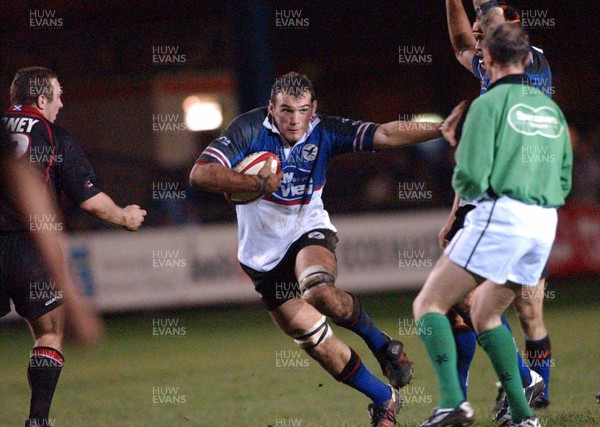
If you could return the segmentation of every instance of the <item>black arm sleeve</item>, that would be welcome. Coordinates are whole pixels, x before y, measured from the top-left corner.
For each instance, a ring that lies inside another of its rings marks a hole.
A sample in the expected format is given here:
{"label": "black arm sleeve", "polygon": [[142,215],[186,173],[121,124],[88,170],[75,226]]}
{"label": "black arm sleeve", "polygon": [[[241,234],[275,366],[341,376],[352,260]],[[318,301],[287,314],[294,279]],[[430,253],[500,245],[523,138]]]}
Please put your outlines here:
{"label": "black arm sleeve", "polygon": [[62,139],[59,154],[63,156],[56,159],[59,164],[59,181],[61,185],[61,189],[65,191],[67,197],[78,205],[101,192],[95,185],[96,177],[92,167],[82,149],[77,143],[71,135],[65,133],[61,138]]}

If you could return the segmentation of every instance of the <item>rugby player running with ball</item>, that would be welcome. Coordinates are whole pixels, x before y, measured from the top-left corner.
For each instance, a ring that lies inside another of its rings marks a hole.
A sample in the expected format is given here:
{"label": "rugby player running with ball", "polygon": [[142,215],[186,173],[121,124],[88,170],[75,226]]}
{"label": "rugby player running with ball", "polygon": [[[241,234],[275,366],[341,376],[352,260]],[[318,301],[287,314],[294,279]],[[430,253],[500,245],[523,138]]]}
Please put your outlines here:
{"label": "rugby player running with ball", "polygon": [[[317,114],[316,95],[309,78],[292,72],[275,79],[268,107],[258,108],[236,118],[221,135],[204,150],[191,172],[191,185],[211,192],[262,192],[266,197],[253,203],[237,206],[239,237],[238,258],[244,270],[251,278],[274,322],[331,375],[336,379],[368,396],[373,402],[369,406],[372,426],[393,426],[402,403],[397,389],[407,384],[411,376],[411,363],[406,356],[401,342],[392,340],[373,323],[357,297],[335,287],[337,265],[335,251],[338,238],[321,199],[327,167],[334,156],[348,153],[411,145],[441,136],[438,123],[418,129],[395,122],[380,125],[373,123]],[[356,352],[334,335],[327,321],[327,317],[334,323],[359,335],[365,342],[378,361],[391,386],[384,383],[367,369]],[[232,170],[246,155],[266,150],[277,155],[282,165],[282,173],[271,173],[271,159],[266,163],[257,176],[243,175]],[[294,284],[296,293],[278,292],[282,284]],[[447,120],[460,117],[462,110],[456,108]]]}

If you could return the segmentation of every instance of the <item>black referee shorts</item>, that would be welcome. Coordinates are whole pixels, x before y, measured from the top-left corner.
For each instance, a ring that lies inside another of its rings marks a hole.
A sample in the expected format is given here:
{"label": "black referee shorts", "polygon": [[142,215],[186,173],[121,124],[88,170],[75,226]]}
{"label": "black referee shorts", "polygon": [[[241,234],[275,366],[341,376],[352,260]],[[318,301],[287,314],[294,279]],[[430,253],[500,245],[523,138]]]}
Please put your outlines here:
{"label": "black referee shorts", "polygon": [[52,282],[44,267],[39,254],[28,232],[0,232],[0,318],[10,312],[10,299],[14,303],[16,311],[20,316],[29,320],[34,320],[51,311],[62,304],[62,292],[56,288],[56,283]]}
{"label": "black referee shorts", "polygon": [[293,243],[288,250],[281,261],[271,270],[267,272],[259,272],[241,263],[243,269],[253,281],[256,291],[261,294],[262,300],[266,307],[270,311],[276,309],[287,301],[300,296],[300,291],[298,281],[295,272],[296,257],[303,248],[308,246],[315,245],[324,247],[335,254],[338,239],[336,233],[328,229],[315,229],[304,234]]}

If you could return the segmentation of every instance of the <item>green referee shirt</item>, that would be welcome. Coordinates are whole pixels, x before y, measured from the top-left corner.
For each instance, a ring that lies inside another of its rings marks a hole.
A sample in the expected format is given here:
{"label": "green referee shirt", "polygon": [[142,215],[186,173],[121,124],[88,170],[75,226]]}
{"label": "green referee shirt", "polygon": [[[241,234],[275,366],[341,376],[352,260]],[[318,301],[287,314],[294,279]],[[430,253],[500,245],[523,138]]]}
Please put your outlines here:
{"label": "green referee shirt", "polygon": [[486,193],[500,196],[505,195],[524,203],[550,207],[562,206],[570,190],[573,158],[567,124],[563,113],[555,102],[530,84],[525,74],[507,76],[493,83],[486,93],[475,100],[470,107],[466,118],[460,143],[455,155],[457,164],[455,168],[452,183],[457,195],[466,200],[474,200]]}

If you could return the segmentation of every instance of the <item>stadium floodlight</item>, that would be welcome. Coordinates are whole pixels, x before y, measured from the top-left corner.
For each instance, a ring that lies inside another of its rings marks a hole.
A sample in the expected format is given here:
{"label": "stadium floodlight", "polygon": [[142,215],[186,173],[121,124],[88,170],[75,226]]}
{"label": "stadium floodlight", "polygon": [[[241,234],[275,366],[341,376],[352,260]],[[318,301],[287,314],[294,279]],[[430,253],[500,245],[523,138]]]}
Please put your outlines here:
{"label": "stadium floodlight", "polygon": [[184,101],[182,105],[185,113],[185,121],[187,128],[191,131],[200,131],[213,130],[218,128],[222,125],[223,121],[222,107],[218,102],[203,100],[196,96],[189,96]]}

